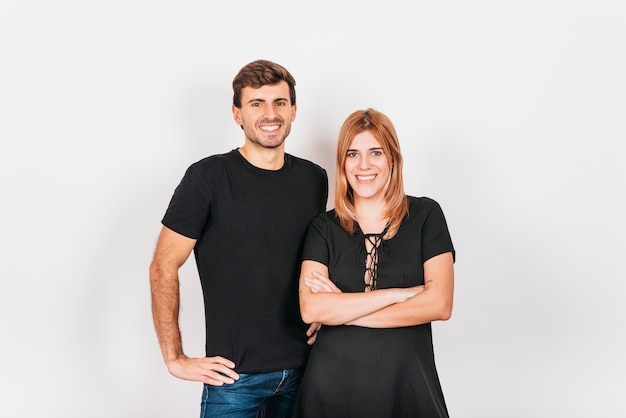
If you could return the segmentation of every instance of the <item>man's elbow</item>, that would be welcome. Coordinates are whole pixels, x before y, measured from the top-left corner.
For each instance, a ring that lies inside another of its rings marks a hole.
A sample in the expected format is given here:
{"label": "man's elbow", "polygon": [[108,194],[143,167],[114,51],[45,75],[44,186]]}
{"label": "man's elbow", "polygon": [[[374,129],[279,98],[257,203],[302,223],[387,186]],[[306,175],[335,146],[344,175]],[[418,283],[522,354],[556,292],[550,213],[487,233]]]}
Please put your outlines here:
{"label": "man's elbow", "polygon": [[157,284],[159,280],[161,272],[161,271],[158,265],[154,260],[150,265],[149,270],[149,280],[151,288],[154,288]]}

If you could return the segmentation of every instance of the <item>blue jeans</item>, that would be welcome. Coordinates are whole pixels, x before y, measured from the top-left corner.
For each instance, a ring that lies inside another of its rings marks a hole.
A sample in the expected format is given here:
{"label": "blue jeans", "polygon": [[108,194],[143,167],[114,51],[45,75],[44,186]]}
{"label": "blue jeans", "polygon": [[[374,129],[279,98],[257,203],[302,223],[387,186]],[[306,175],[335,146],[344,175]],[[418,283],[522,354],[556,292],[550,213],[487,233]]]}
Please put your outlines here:
{"label": "blue jeans", "polygon": [[202,397],[200,418],[226,417],[233,418],[267,418],[290,417],[303,375],[303,368],[261,373],[247,374],[240,374],[240,378],[235,383],[218,386],[204,385]]}

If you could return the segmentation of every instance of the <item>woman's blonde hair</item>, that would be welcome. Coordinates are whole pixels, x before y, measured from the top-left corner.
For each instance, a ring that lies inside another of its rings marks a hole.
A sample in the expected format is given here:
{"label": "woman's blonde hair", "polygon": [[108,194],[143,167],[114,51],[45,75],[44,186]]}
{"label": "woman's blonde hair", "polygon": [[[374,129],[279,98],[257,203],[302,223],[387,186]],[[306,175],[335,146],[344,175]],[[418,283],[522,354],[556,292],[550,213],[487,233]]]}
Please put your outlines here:
{"label": "woman's blonde hair", "polygon": [[384,238],[388,239],[395,236],[403,219],[408,213],[408,204],[403,185],[402,166],[402,157],[399,142],[395,128],[389,118],[381,112],[369,108],[365,110],[357,110],[347,117],[340,130],[338,137],[336,163],[335,198],[335,210],[343,229],[353,235],[355,228],[356,215],[354,204],[354,192],[348,182],[345,171],[345,162],[350,143],[357,134],[368,131],[376,138],[388,159],[390,167],[390,176],[387,189],[385,193],[385,203],[383,215],[388,221],[387,228]]}

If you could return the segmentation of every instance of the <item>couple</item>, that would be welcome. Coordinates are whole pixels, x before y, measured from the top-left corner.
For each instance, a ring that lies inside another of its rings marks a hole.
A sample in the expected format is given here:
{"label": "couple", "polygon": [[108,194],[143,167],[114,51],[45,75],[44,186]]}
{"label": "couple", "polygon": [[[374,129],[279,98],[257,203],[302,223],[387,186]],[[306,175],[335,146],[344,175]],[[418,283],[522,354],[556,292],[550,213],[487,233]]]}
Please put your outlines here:
{"label": "couple", "polygon": [[[434,361],[430,321],[449,319],[452,310],[454,250],[441,207],[431,199],[406,196],[403,189],[402,158],[396,131],[387,116],[372,109],[355,111],[345,121],[338,136],[334,210],[325,212],[329,186],[326,171],[317,165],[284,152],[284,143],[296,115],[295,79],[282,65],[259,59],[244,66],[233,80],[233,117],[244,132],[244,145],[225,154],[210,156],[191,165],[175,191],[162,221],[163,225],[150,268],[153,318],[161,350],[169,372],[178,378],[204,382],[200,417],[448,417]],[[206,358],[190,358],[184,355],[178,322],[179,303],[178,272],[193,250],[205,300]]]}

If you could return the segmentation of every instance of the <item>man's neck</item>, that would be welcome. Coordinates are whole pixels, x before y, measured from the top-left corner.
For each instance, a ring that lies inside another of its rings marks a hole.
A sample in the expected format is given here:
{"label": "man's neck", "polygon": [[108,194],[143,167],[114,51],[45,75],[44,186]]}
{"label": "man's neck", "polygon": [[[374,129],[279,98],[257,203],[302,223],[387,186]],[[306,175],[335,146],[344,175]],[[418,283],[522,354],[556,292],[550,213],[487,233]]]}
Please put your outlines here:
{"label": "man's neck", "polygon": [[284,166],[284,144],[275,148],[265,148],[253,143],[246,142],[242,147],[238,148],[239,153],[251,164],[256,167],[267,170],[278,170]]}

